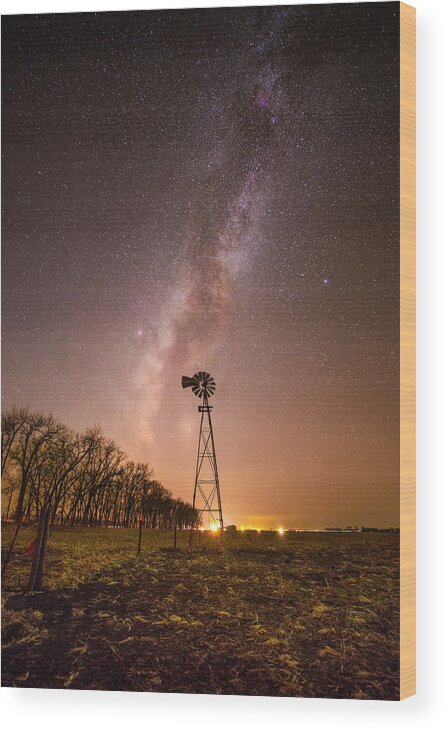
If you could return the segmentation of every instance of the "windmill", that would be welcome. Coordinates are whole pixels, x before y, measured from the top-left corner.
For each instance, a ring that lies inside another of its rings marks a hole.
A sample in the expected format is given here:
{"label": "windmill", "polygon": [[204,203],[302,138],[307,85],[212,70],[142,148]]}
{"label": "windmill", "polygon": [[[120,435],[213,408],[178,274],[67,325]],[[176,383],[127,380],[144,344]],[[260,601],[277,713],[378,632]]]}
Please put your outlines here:
{"label": "windmill", "polygon": [[202,518],[203,526],[214,530],[223,528],[223,521],[218,472],[211,415],[212,408],[209,404],[209,399],[214,393],[216,388],[215,381],[207,372],[199,371],[192,377],[183,376],[181,382],[183,388],[191,387],[193,393],[203,402],[198,407],[198,411],[201,415],[194,490],[193,499],[193,507],[199,511]]}

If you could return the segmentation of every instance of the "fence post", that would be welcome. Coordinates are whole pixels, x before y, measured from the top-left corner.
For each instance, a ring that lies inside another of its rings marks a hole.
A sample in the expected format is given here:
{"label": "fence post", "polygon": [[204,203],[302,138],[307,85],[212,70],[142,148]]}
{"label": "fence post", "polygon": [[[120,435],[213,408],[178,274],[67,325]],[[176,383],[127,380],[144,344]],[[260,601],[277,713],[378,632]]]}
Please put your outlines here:
{"label": "fence post", "polygon": [[139,528],[138,541],[137,554],[139,557],[141,553],[142,533],[143,519],[140,515],[139,522]]}
{"label": "fence post", "polygon": [[29,592],[42,590],[47,543],[49,528],[49,522],[50,510],[48,506],[47,506],[42,509],[39,519],[36,543],[36,549],[34,555],[28,587]]}

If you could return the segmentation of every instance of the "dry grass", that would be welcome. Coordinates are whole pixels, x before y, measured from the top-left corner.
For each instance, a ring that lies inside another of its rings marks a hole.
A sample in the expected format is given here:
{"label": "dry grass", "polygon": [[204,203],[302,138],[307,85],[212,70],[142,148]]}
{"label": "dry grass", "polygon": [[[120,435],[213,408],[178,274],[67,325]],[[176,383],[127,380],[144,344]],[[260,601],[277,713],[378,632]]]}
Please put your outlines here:
{"label": "dry grass", "polygon": [[[23,531],[3,589],[3,685],[230,694],[398,699],[399,657],[398,536],[387,534],[288,534],[281,538],[272,534],[202,535],[189,549],[187,533],[180,536],[178,551],[172,551],[172,534],[145,531],[141,558],[135,556],[137,537],[136,530],[68,529],[51,532],[44,593],[29,595],[25,591],[31,560],[23,555],[23,547],[31,541],[35,531]],[[3,537],[6,544],[10,530],[8,526]]]}

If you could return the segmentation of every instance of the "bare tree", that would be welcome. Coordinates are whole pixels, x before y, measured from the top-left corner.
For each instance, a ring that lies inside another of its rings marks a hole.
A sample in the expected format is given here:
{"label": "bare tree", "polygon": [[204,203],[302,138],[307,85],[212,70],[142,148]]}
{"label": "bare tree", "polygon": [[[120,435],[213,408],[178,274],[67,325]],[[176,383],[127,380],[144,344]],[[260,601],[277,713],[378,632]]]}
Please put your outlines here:
{"label": "bare tree", "polygon": [[129,461],[114,442],[105,438],[98,425],[81,434],[76,434],[50,416],[31,412],[27,409],[14,409],[3,416],[2,450],[3,480],[3,493],[7,500],[6,517],[13,512],[17,523],[16,532],[8,552],[8,560],[21,523],[37,520],[44,510],[49,512],[51,523],[93,525],[136,526],[142,515],[146,527],[180,528],[193,527],[199,523],[199,515],[190,504],[177,499],[155,479],[148,464]]}

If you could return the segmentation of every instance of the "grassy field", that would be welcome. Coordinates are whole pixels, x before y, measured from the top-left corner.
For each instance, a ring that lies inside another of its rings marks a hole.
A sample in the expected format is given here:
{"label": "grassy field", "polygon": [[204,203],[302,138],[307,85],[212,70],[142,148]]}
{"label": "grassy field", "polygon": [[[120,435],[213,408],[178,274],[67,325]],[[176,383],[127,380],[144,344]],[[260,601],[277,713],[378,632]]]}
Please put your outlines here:
{"label": "grassy field", "polygon": [[[321,534],[287,533],[282,537],[272,533],[201,534],[189,548],[188,534],[180,534],[177,551],[173,551],[171,533],[144,530],[142,556],[136,557],[137,530],[87,529],[53,529],[50,536],[44,592],[26,594],[31,559],[22,550],[34,538],[35,530],[22,529],[3,587],[2,638],[2,684],[8,686],[226,694],[397,699],[399,684],[398,635],[399,631],[398,536],[391,534]],[[12,525],[3,529],[3,547],[12,535]]]}

